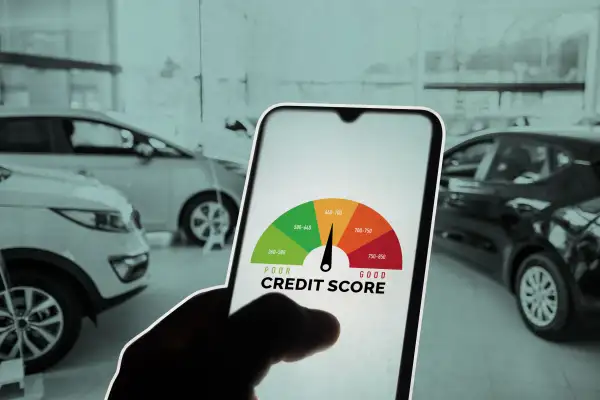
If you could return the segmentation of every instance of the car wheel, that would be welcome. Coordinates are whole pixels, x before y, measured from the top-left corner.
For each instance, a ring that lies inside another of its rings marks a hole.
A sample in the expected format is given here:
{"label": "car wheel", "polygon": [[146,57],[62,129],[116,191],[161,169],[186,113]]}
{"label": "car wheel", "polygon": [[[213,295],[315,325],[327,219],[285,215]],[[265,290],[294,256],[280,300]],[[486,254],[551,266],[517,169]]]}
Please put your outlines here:
{"label": "car wheel", "polygon": [[226,243],[230,239],[234,232],[237,218],[237,208],[235,204],[225,196],[221,196],[220,201],[216,193],[209,193],[205,194],[201,194],[191,199],[185,206],[182,213],[181,226],[186,238],[195,244],[203,247],[209,240],[213,236],[224,235]]}
{"label": "car wheel", "polygon": [[82,315],[81,302],[73,289],[61,279],[34,269],[21,269],[17,268],[11,268],[12,294],[14,309],[17,318],[13,317],[9,311],[6,296],[0,296],[0,361],[14,358],[19,355],[19,342],[17,338],[21,337],[22,349],[27,373],[35,373],[43,371],[53,366],[66,356],[74,345],[80,333],[82,321]]}
{"label": "car wheel", "polygon": [[570,328],[571,314],[571,306],[569,288],[557,264],[551,255],[544,253],[537,253],[528,257],[520,264],[517,276],[515,292],[520,313],[526,325],[534,334],[545,339],[557,341],[565,339]]}

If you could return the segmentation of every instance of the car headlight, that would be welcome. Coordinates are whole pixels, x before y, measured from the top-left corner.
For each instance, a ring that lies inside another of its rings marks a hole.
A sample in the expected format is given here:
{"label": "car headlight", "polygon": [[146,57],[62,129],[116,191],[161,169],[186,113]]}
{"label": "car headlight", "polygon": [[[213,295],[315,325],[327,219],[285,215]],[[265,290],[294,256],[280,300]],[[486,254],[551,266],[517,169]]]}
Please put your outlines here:
{"label": "car headlight", "polygon": [[130,228],[119,212],[111,211],[97,211],[83,210],[61,209],[51,209],[56,213],[78,224],[91,229],[108,232],[129,232]]}

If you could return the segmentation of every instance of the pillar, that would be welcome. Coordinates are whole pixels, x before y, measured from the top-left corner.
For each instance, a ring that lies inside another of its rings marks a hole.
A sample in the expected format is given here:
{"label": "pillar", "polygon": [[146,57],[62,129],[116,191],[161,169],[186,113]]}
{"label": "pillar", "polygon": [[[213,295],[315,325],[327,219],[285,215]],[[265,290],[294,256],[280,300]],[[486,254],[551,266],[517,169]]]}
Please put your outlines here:
{"label": "pillar", "polygon": [[585,87],[584,98],[584,112],[589,116],[596,114],[600,111],[598,108],[598,101],[600,94],[600,81],[599,77],[600,71],[600,28],[600,8],[598,8],[593,11],[595,18],[589,33],[588,48],[588,55],[586,65]]}

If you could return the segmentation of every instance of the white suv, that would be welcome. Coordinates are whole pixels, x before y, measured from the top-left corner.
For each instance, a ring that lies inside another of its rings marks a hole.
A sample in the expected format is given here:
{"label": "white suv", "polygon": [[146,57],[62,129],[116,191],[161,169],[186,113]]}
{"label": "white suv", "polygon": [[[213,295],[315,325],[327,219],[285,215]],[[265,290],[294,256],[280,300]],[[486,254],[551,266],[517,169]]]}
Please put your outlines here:
{"label": "white suv", "polygon": [[69,173],[0,164],[0,249],[10,275],[13,300],[19,319],[10,316],[4,296],[0,296],[0,360],[14,358],[17,354],[17,334],[22,333],[27,371],[33,373],[47,369],[59,361],[71,350],[79,335],[83,317],[90,317],[95,323],[97,314],[134,296],[146,287],[148,278],[149,250],[138,214],[123,195],[93,179]]}

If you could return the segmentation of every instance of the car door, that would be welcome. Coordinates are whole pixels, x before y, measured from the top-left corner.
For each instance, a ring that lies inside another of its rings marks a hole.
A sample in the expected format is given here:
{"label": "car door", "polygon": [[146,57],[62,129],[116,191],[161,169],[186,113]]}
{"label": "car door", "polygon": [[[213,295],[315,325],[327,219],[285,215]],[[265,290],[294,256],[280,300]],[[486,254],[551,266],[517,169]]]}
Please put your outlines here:
{"label": "car door", "polygon": [[557,184],[557,173],[559,168],[553,163],[556,146],[539,138],[523,137],[512,134],[499,136],[496,150],[485,169],[481,170],[477,181],[458,180],[450,187],[454,197],[464,210],[462,214],[463,231],[470,238],[468,242],[472,248],[470,253],[475,262],[495,275],[502,276],[504,262],[517,242],[527,241],[527,236],[533,235],[532,224],[540,213],[562,197]]}
{"label": "car door", "polygon": [[[172,205],[170,199],[172,176],[172,166],[166,153],[157,152],[151,157],[142,157],[138,149],[140,145],[149,146],[149,140],[157,141],[125,128],[100,121],[82,118],[52,118],[52,128],[57,144],[56,150],[60,155],[60,160],[54,164],[60,167],[94,177],[103,183],[116,188],[122,192],[140,213],[145,227],[148,231],[159,231],[166,228]],[[160,144],[152,143],[153,149],[160,148]]]}
{"label": "car door", "polygon": [[464,197],[461,197],[469,185],[477,185],[483,172],[496,151],[497,141],[494,136],[486,136],[468,141],[451,149],[445,153],[442,167],[440,187],[438,198],[435,227],[435,243],[442,248],[468,259],[473,259],[477,246],[477,232],[469,228],[470,214],[471,210]]}

